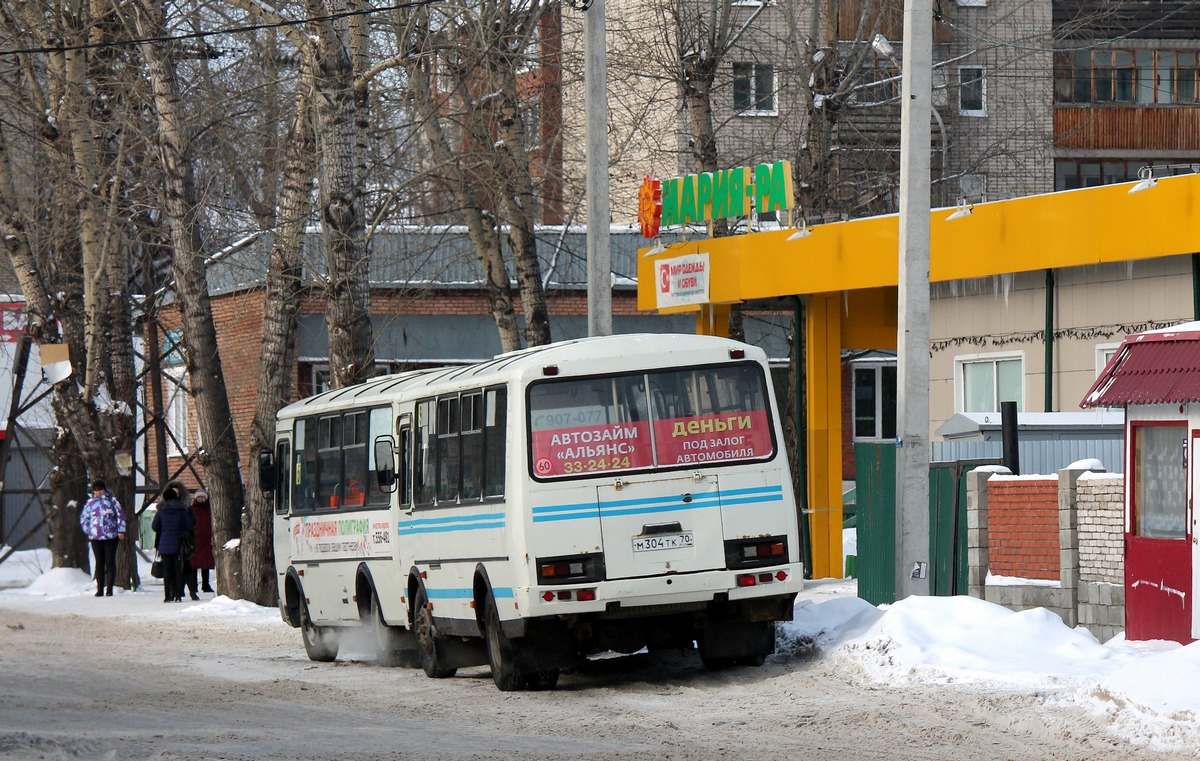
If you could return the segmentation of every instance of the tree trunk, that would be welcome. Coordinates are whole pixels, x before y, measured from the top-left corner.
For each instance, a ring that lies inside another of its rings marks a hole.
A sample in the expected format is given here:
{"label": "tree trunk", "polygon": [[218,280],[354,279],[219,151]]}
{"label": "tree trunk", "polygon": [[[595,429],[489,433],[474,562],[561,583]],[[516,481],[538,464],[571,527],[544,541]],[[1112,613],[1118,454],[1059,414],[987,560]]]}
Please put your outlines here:
{"label": "tree trunk", "polygon": [[[353,66],[345,44],[331,21],[313,22],[316,33],[315,110],[317,117],[317,140],[320,159],[319,172],[320,207],[327,262],[327,316],[330,372],[334,387],[348,386],[368,379],[373,374],[374,354],[369,283],[369,263],[364,242],[364,225],[359,199],[361,192],[357,175],[358,147],[357,110]],[[308,2],[311,17],[346,11],[344,5],[334,1],[327,9],[316,0]]]}
{"label": "tree trunk", "polygon": [[80,526],[79,518],[82,507],[90,491],[86,470],[71,436],[60,428],[53,447],[54,466],[50,473],[50,543],[53,567],[90,568],[89,553],[89,543]]}
{"label": "tree trunk", "polygon": [[[300,94],[288,139],[286,164],[283,172],[275,239],[267,272],[259,386],[250,438],[250,455],[274,448],[276,413],[290,399],[294,371],[295,337],[301,283],[302,249],[308,210],[309,179],[312,174],[315,146],[309,120],[309,99]],[[262,605],[275,606],[278,596],[273,539],[274,499],[261,491],[257,467],[250,467],[247,480],[248,508],[243,515],[242,529],[243,597]],[[279,463],[281,472],[290,473],[288,463]],[[289,488],[285,482],[277,488]]]}
{"label": "tree trunk", "polygon": [[[195,399],[203,448],[198,459],[205,469],[213,512],[214,546],[217,550],[217,592],[237,599],[241,593],[239,540],[244,493],[241,482],[237,442],[234,433],[206,279],[205,260],[201,250],[198,214],[193,175],[173,66],[166,57],[163,45],[154,43],[142,47],[150,73],[159,128],[158,137],[165,184],[165,205],[174,253],[172,272],[181,317],[191,395]],[[152,0],[144,0],[136,5],[137,30],[142,37],[158,39],[164,35],[162,6]]]}
{"label": "tree trunk", "polygon": [[536,208],[528,158],[523,148],[525,143],[523,123],[518,106],[515,78],[509,70],[502,73],[504,81],[504,95],[498,120],[498,131],[501,138],[493,148],[493,160],[497,165],[496,177],[500,185],[499,205],[509,229],[509,236],[513,248],[518,287],[525,319],[525,336],[528,347],[551,343],[551,329],[534,234],[536,222]]}

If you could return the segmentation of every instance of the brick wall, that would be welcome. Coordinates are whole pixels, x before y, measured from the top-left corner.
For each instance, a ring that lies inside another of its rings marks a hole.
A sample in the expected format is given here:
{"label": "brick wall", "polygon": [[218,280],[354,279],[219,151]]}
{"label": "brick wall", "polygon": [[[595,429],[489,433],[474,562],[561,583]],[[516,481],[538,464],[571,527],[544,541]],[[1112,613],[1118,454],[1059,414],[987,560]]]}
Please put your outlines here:
{"label": "brick wall", "polygon": [[[1017,610],[1044,607],[1060,615],[1068,626],[1082,625],[1103,642],[1124,631],[1124,521],[1124,476],[1080,469],[1060,469],[1056,479],[1048,476],[1031,479],[998,474],[982,467],[968,474],[968,586],[970,595]],[[1047,564],[1045,548],[1051,537],[1058,548],[1057,575],[1048,577],[1038,570]],[[1029,533],[1038,533],[1042,547],[1028,547]]]}
{"label": "brick wall", "polygon": [[1120,474],[1086,473],[1077,480],[1076,501],[1078,528],[1079,581],[1078,588],[1078,623],[1086,627],[1103,642],[1124,630],[1124,476]]}
{"label": "brick wall", "polygon": [[1079,479],[1077,490],[1079,553],[1079,572],[1082,581],[1124,584],[1124,478],[1122,474],[1101,474],[1087,474]]}
{"label": "brick wall", "polygon": [[994,575],[1058,581],[1060,576],[1058,493],[1058,477],[1031,478],[994,475],[988,482],[989,571]]}

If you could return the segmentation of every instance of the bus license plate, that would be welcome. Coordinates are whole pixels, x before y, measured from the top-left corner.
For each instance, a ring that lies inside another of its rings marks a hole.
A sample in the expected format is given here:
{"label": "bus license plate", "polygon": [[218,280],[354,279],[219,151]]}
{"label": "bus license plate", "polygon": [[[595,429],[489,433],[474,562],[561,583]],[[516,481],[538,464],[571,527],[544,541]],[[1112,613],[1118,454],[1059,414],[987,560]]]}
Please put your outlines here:
{"label": "bus license plate", "polygon": [[633,537],[633,552],[641,552],[690,548],[694,546],[694,537],[691,531],[674,534],[668,534]]}

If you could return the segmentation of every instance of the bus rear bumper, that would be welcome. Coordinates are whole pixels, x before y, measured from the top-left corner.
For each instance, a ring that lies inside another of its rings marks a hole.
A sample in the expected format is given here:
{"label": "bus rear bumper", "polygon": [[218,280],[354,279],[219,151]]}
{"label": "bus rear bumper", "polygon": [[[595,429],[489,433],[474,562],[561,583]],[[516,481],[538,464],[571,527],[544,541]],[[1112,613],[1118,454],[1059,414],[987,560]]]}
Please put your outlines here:
{"label": "bus rear bumper", "polygon": [[[795,563],[745,571],[726,570],[697,573],[611,580],[575,585],[537,586],[514,589],[519,608],[529,617],[607,614],[622,617],[636,617],[641,613],[650,616],[671,610],[702,609],[714,602],[735,602],[785,598],[789,600],[787,611],[780,614],[775,620],[790,619],[790,602],[803,588],[803,565]],[[594,599],[579,599],[581,591],[587,597],[594,593]]]}

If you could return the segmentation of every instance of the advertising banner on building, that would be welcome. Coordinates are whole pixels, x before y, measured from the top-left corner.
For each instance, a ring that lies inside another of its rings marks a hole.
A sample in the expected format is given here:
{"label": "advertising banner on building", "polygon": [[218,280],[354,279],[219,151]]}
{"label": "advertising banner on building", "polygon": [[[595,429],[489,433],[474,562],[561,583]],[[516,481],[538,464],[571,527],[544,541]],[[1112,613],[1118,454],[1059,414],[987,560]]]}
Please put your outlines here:
{"label": "advertising banner on building", "polygon": [[666,259],[656,262],[657,286],[657,308],[662,309],[667,307],[703,304],[709,302],[710,282],[710,268],[709,255],[705,253]]}

